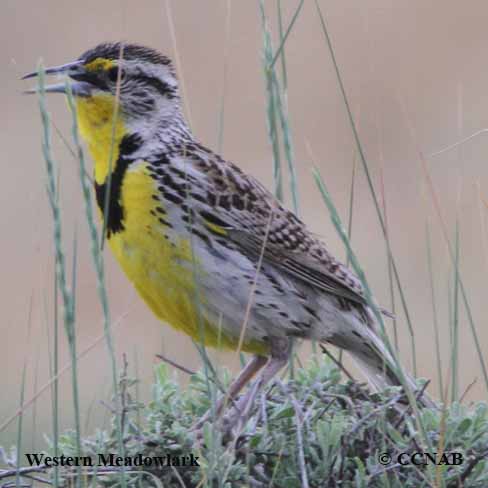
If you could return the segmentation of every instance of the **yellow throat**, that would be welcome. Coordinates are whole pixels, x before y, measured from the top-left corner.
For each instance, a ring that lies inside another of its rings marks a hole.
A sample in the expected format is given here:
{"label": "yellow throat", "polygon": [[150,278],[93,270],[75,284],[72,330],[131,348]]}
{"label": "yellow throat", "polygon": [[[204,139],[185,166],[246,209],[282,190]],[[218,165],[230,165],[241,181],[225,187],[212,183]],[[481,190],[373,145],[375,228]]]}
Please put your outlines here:
{"label": "yellow throat", "polygon": [[90,153],[95,163],[94,171],[95,181],[100,184],[106,180],[109,170],[114,171],[117,160],[119,156],[119,147],[123,137],[128,133],[119,110],[115,104],[115,97],[110,94],[99,94],[91,97],[77,97],[77,113],[78,123],[81,135],[87,143]]}

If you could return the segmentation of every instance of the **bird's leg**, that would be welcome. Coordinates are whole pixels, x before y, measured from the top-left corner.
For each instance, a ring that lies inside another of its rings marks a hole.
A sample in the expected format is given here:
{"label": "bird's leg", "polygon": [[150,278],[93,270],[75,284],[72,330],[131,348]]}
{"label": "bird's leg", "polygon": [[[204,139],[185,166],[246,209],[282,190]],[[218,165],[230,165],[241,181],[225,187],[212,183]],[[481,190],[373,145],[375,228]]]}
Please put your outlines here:
{"label": "bird's leg", "polygon": [[288,362],[291,352],[291,341],[287,338],[275,338],[272,343],[271,350],[271,356],[266,365],[247,393],[235,403],[229,414],[224,419],[224,429],[228,433],[235,428],[238,433],[250,416],[254,402],[260,390],[273,379],[273,378]]}
{"label": "bird's leg", "polygon": [[245,386],[252,378],[267,362],[267,358],[257,355],[249,361],[230,385],[225,395],[218,400],[215,408],[211,408],[193,427],[192,430],[196,430],[201,429],[206,421],[210,420],[212,416],[218,417],[222,412],[229,401],[232,402]]}

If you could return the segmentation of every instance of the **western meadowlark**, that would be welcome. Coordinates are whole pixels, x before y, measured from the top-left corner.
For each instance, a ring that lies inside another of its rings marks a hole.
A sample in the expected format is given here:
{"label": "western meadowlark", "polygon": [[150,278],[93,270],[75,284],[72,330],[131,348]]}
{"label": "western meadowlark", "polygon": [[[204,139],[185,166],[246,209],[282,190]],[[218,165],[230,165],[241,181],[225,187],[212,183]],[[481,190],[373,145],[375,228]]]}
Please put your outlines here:
{"label": "western meadowlark", "polygon": [[[46,74],[63,74],[69,76],[76,105],[79,128],[94,161],[94,182],[96,198],[105,226],[108,244],[129,279],[157,317],[205,344],[243,350],[255,355],[229,388],[228,396],[235,397],[257,372],[262,369],[254,387],[236,403],[239,410],[247,410],[258,389],[271,380],[288,361],[291,338],[311,339],[343,348],[361,365],[372,384],[377,387],[401,383],[395,362],[379,336],[377,322],[367,302],[361,282],[350,270],[331,255],[324,244],[311,233],[300,219],[284,207],[257,181],[195,140],[183,116],[177,78],[170,59],[155,50],[134,44],[104,43],[83,53],[76,61],[46,70]],[[66,83],[47,85],[44,91],[65,93]],[[107,191],[109,195],[108,212],[103,213]],[[415,388],[413,380],[406,374],[406,381]]]}

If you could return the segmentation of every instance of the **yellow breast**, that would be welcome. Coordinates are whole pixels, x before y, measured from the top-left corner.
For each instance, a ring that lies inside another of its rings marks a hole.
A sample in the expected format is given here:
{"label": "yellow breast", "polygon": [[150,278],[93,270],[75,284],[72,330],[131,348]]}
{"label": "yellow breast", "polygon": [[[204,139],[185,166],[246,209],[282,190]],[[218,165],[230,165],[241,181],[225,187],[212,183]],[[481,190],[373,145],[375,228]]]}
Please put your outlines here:
{"label": "yellow breast", "polygon": [[[197,261],[192,250],[189,235],[167,237],[169,229],[158,219],[166,217],[156,211],[156,207],[162,208],[161,202],[154,200],[153,195],[157,193],[154,180],[148,174],[147,163],[136,161],[128,167],[121,183],[119,202],[123,210],[122,228],[108,236],[108,244],[120,265],[141,296],[157,317],[206,345],[235,349],[238,343],[239,329],[232,335],[221,334],[216,318],[206,316],[204,304],[207,299],[197,287],[196,272],[205,279],[205,264]],[[114,111],[113,97],[102,95],[76,101],[80,131],[87,143],[95,163],[94,174],[96,183],[100,185],[105,182],[109,173],[116,170],[121,140],[127,132],[122,119],[118,116],[116,124],[112,124]],[[265,345],[254,341],[244,343],[243,351],[262,353],[266,351]]]}
{"label": "yellow breast", "polygon": [[158,317],[198,340],[203,338],[205,343],[215,345],[217,341],[216,327],[203,316],[200,304],[205,298],[197,290],[195,274],[203,272],[202,267],[195,259],[191,249],[190,240],[186,237],[178,237],[172,241],[166,237],[168,230],[151,211],[155,212],[158,205],[152,197],[155,192],[154,181],[148,174],[144,165],[139,164],[136,170],[127,172],[122,185],[122,206],[124,210],[123,230],[112,235],[107,242],[121,266],[143,299]]}

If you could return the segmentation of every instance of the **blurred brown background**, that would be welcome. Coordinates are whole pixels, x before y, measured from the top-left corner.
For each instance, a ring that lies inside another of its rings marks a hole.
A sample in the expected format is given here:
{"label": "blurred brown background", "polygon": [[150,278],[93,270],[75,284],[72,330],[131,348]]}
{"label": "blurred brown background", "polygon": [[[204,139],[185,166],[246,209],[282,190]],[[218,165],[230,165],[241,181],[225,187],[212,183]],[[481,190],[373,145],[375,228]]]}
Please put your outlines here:
{"label": "blurred brown background", "polygon": [[[485,1],[457,2],[412,0],[406,3],[383,0],[320,0],[374,180],[378,190],[383,175],[391,240],[415,329],[419,375],[432,378],[432,394],[437,394],[432,308],[426,256],[426,221],[430,220],[437,305],[441,333],[444,375],[448,374],[449,340],[449,296],[454,274],[425,183],[418,153],[430,154],[488,125],[488,6]],[[40,148],[40,119],[35,98],[19,95],[27,84],[18,78],[35,67],[40,57],[48,65],[68,62],[100,41],[125,39],[147,44],[175,56],[165,0],[143,2],[86,0],[79,2],[4,0],[0,7],[0,58],[2,69],[0,134],[2,155],[0,222],[2,231],[0,295],[2,315],[0,350],[0,424],[11,415],[19,404],[22,369],[26,363],[26,399],[48,381],[53,318],[53,274],[52,225],[45,189],[45,170]],[[224,86],[224,58],[228,55],[222,154],[271,186],[271,154],[266,131],[264,85],[261,67],[262,37],[258,1],[170,1],[193,133],[213,149],[218,141],[218,120]],[[355,144],[313,1],[306,1],[285,49],[289,76],[289,103],[298,169],[302,217],[339,257],[345,254],[314,184],[307,143],[345,221],[346,217]],[[486,207],[479,196],[488,201],[487,139],[482,135],[463,146],[428,161],[451,239],[454,235],[456,214],[460,224],[460,266],[484,353],[488,360],[486,300],[487,254],[483,235]],[[132,372],[138,359],[142,396],[149,396],[154,355],[160,351],[191,368],[199,368],[199,358],[189,339],[156,322],[107,253],[107,276],[113,319],[124,317],[114,332],[118,358],[126,351]],[[80,352],[102,333],[101,312],[96,293],[76,164],[55,133],[52,142],[60,165],[65,243],[69,260],[75,231],[78,239],[77,329]],[[380,304],[390,306],[384,243],[363,171],[358,165],[352,241]],[[106,348],[103,340],[79,362],[80,389],[85,433],[101,423],[106,413],[98,401],[109,396],[110,378]],[[460,319],[461,391],[477,378],[466,399],[486,399],[486,391],[465,312],[461,305]],[[36,405],[35,422],[30,408],[24,422],[26,444],[44,445],[38,433],[51,432],[51,395],[46,391]],[[70,138],[70,121],[63,98],[54,96],[48,100],[57,127]],[[63,427],[72,426],[70,374],[61,379]],[[405,317],[400,311],[398,323],[403,363],[412,368]],[[0,433],[0,446],[13,442],[16,425]],[[236,367],[238,363],[232,354],[213,353],[220,362]],[[284,0],[285,21],[287,25],[298,2]],[[276,34],[276,1],[265,1]],[[69,361],[63,334],[61,364]]]}

